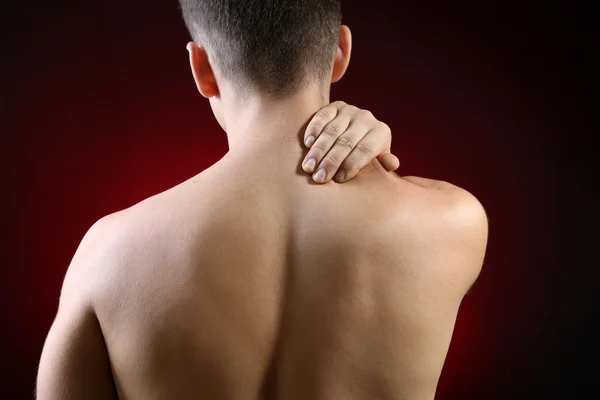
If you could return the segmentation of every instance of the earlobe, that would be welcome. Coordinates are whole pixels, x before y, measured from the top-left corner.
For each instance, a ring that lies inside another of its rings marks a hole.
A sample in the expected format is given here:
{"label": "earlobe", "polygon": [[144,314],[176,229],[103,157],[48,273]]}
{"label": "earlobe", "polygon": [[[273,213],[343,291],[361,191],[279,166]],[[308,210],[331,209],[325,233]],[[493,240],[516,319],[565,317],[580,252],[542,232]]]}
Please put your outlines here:
{"label": "earlobe", "polygon": [[189,42],[186,47],[189,53],[191,70],[198,90],[203,97],[208,98],[216,96],[219,92],[214,73],[208,59],[208,56],[204,48],[198,46],[193,42]]}
{"label": "earlobe", "polygon": [[346,71],[350,61],[352,46],[352,37],[351,32],[348,26],[342,25],[340,28],[338,45],[334,59],[332,75],[332,83],[338,82],[342,78]]}

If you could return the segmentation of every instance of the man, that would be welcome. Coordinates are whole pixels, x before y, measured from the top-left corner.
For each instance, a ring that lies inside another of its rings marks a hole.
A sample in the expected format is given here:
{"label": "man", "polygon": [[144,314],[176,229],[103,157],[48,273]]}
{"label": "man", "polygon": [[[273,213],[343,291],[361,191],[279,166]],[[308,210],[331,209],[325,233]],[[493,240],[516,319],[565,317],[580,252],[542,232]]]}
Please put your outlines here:
{"label": "man", "polygon": [[[380,147],[386,164],[394,163],[381,139],[357,127],[357,109],[336,103],[326,110],[338,109],[336,144],[327,139],[333,132],[326,126],[307,156],[302,145],[304,128],[315,112],[328,103],[329,85],[342,77],[350,60],[351,38],[349,28],[342,25],[338,0],[263,1],[181,0],[184,18],[195,42],[188,45],[192,70],[199,92],[206,97],[228,137],[230,151],[212,167],[180,185],[97,222],[84,237],[65,277],[58,313],[45,345],[38,378],[39,399],[278,399],[433,399],[461,300],[480,272],[487,242],[487,220],[482,206],[471,194],[448,183],[413,177],[398,178],[375,159],[360,171],[361,149]],[[306,132],[312,137],[322,130],[321,113]],[[316,171],[311,180],[300,169],[312,170],[307,160],[316,155]],[[336,181],[329,180],[341,162]]]}

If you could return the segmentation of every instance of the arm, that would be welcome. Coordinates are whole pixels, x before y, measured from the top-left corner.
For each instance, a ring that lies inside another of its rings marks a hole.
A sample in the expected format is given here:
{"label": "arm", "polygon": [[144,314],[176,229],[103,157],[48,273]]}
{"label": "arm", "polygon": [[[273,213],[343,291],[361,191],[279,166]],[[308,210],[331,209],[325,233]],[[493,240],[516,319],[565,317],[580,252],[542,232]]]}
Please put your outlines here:
{"label": "arm", "polygon": [[[400,163],[397,157],[390,153],[392,137],[390,128],[384,123],[377,120],[371,112],[337,101],[326,106],[316,114],[308,125],[305,134],[305,145],[311,149],[303,162],[303,169],[308,173],[314,173],[313,178],[317,183],[325,183],[334,178],[337,183],[347,182],[355,177],[361,169],[368,165],[376,157],[389,172],[398,169]],[[324,171],[325,175],[319,175],[320,170]]]}
{"label": "arm", "polygon": [[86,235],[74,257],[64,282],[57,315],[49,332],[42,352],[37,381],[37,399],[42,400],[99,400],[118,399],[112,375],[110,363],[101,328],[85,289],[87,283],[91,279],[83,273],[90,263],[90,245],[99,228],[97,223]]}

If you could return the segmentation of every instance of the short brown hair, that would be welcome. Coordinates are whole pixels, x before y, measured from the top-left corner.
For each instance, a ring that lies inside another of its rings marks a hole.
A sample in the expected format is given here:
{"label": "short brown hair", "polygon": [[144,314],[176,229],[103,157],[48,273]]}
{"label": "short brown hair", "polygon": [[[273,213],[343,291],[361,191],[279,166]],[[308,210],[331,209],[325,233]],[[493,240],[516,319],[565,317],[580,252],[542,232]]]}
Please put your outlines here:
{"label": "short brown hair", "polygon": [[340,0],[180,0],[182,15],[193,40],[206,48],[209,56],[226,78],[242,89],[255,90],[277,97],[285,97],[306,84],[322,82],[328,79],[333,55],[337,44],[342,15]]}

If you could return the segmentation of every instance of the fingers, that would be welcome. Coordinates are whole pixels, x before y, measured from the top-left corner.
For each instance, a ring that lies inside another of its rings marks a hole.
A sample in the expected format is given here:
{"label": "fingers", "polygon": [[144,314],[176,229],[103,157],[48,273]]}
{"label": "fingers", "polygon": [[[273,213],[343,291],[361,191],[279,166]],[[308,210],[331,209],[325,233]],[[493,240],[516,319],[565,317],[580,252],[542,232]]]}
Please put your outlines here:
{"label": "fingers", "polygon": [[352,179],[376,157],[382,161],[386,170],[393,171],[399,167],[399,160],[388,152],[391,145],[389,126],[383,125],[369,132],[362,140],[358,142],[354,148],[342,163],[341,167],[333,179],[339,183],[346,182]]}
{"label": "fingers", "polygon": [[377,157],[380,162],[385,169],[389,172],[397,170],[400,166],[400,162],[399,160],[395,155],[391,154],[389,148],[388,150],[381,154]]}
{"label": "fingers", "polygon": [[[309,173],[315,172],[318,168],[325,167],[324,171],[315,173],[315,181],[319,183],[323,183],[329,180],[337,170],[343,160],[351,151],[355,143],[361,140],[368,130],[367,126],[360,129],[361,121],[358,121],[357,114],[361,112],[358,108],[344,104],[338,109],[336,117],[333,120],[323,127],[321,132],[317,136],[315,141],[302,164],[305,171]],[[328,165],[322,166],[322,161],[326,155],[330,156]]]}
{"label": "fingers", "polygon": [[393,171],[399,168],[400,163],[397,157],[390,153],[392,136],[389,126],[377,120],[371,112],[338,101],[330,104],[316,114],[308,125],[305,134],[305,143],[310,149],[302,164],[304,171],[313,174],[313,180],[318,183],[325,183],[333,178],[339,183],[345,182],[354,178],[359,172],[377,157],[387,171]]}
{"label": "fingers", "polygon": [[304,141],[305,145],[310,149],[323,130],[331,121],[335,119],[338,114],[338,110],[342,108],[345,103],[338,101],[328,105],[315,114],[315,115],[308,125],[305,132]]}
{"label": "fingers", "polygon": [[[330,141],[328,136],[326,140],[321,141],[322,135],[311,150],[312,156],[319,160],[317,170],[313,177],[316,183],[325,183],[332,179],[337,172],[341,176],[345,171],[339,171],[340,166],[354,149],[356,145],[360,142],[369,131],[369,128],[359,119],[352,119],[345,131],[336,139]],[[331,149],[327,152],[322,152],[320,146],[321,142],[324,149]],[[375,153],[372,158],[376,157]]]}

